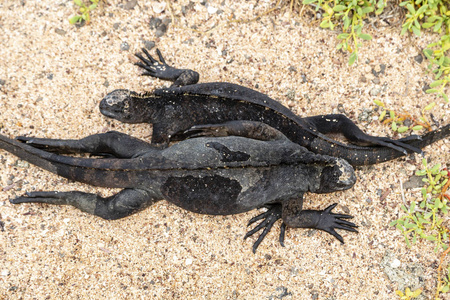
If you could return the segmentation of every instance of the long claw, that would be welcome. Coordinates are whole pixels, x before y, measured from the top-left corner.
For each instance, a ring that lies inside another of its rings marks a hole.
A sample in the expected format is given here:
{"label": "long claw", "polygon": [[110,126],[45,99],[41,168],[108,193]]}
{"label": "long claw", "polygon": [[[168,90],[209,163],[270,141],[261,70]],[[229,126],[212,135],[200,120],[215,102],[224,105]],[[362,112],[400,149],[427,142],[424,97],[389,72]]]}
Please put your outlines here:
{"label": "long claw", "polygon": [[286,228],[286,224],[283,222],[280,228],[280,232],[279,241],[281,246],[284,247],[285,247],[284,243]]}
{"label": "long claw", "polygon": [[249,226],[257,221],[261,220],[261,219],[265,218],[270,214],[269,211],[267,211],[263,213],[257,216],[256,216],[249,220],[247,226]]}
{"label": "long claw", "polygon": [[162,55],[159,49],[156,49],[157,54],[161,63],[166,64],[165,60]]}
{"label": "long claw", "polygon": [[156,60],[156,59],[153,58],[145,48],[142,48],[142,50],[151,62],[151,64],[158,63]]}
{"label": "long claw", "polygon": [[[245,234],[244,239],[248,238],[259,231],[264,228],[264,229],[255,242],[252,248],[254,254],[262,241],[270,231],[276,221],[281,218],[281,204],[274,204],[269,206],[267,211],[249,220],[248,225],[250,225],[260,220],[264,220],[254,228]],[[284,246],[284,242],[285,226],[282,225],[280,235],[280,242]]]}

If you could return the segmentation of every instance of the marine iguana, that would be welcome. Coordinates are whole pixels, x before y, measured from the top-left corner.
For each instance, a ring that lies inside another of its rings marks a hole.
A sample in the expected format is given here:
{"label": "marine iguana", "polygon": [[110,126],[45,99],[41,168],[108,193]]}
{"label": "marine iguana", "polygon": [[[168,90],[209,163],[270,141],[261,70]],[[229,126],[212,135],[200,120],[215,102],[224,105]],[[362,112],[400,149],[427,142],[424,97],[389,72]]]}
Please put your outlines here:
{"label": "marine iguana", "polygon": [[[194,132],[205,131],[206,135],[213,128],[222,133],[223,137],[199,137],[185,140],[163,149],[158,148],[146,142],[119,132],[110,132],[92,135],[79,140],[68,140],[25,137],[18,137],[16,141],[0,134],[0,148],[10,152],[22,159],[68,179],[103,187],[124,188],[121,192],[109,197],[103,198],[95,194],[74,191],[68,192],[32,192],[9,201],[14,204],[25,203],[42,203],[74,206],[85,212],[107,219],[119,219],[130,215],[164,199],[187,210],[200,214],[223,215],[236,214],[267,206],[267,211],[250,220],[248,224],[264,220],[246,234],[246,238],[264,229],[252,247],[254,252],[276,221],[281,218],[283,223],[279,241],[283,246],[285,227],[312,228],[323,230],[331,234],[343,243],[343,239],[336,229],[356,232],[356,225],[346,220],[350,215],[331,213],[336,203],[323,210],[302,210],[303,196],[306,192],[327,193],[351,188],[356,180],[353,168],[343,159],[313,153],[286,138],[282,133],[266,124],[252,121],[233,121],[219,125],[193,127]],[[113,158],[85,158],[60,155],[73,153],[108,154]]]}
{"label": "marine iguana", "polygon": [[[195,125],[216,124],[234,120],[251,120],[265,123],[279,130],[291,140],[305,147],[312,152],[346,159],[353,166],[374,164],[390,160],[405,155],[409,152],[421,153],[420,149],[438,140],[450,135],[450,125],[429,133],[421,138],[415,135],[403,139],[395,140],[385,137],[370,136],[361,131],[352,121],[342,114],[323,115],[301,118],[280,103],[257,91],[235,84],[223,82],[203,83],[198,84],[199,73],[188,69],[177,69],[168,65],[158,49],[159,62],[150,55],[146,50],[142,49],[147,58],[139,54],[135,55],[142,61],[135,64],[146,71],[142,74],[174,82],[171,87],[158,89],[152,92],[140,94],[127,90],[115,90],[104,97],[100,104],[100,111],[106,116],[128,123],[153,123],[152,143],[165,146],[171,141],[183,140],[188,136],[183,132]],[[332,139],[325,134],[340,133],[353,144],[346,144]]]}

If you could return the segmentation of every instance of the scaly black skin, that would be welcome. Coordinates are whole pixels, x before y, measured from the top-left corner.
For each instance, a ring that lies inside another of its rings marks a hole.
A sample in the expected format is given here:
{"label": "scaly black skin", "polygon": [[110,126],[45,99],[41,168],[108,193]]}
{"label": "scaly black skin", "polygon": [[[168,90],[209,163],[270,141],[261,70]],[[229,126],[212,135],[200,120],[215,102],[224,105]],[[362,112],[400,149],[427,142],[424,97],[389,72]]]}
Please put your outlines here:
{"label": "scaly black skin", "polygon": [[[450,125],[429,133],[421,138],[414,135],[397,141],[386,137],[376,137],[365,134],[348,118],[340,114],[324,115],[302,118],[296,115],[286,107],[262,93],[231,83],[219,82],[198,84],[199,74],[191,70],[174,68],[166,64],[158,49],[159,63],[143,48],[146,58],[139,54],[135,54],[141,61],[136,64],[146,71],[142,74],[174,82],[170,88],[158,89],[152,92],[140,94],[127,90],[116,90],[108,94],[100,103],[100,111],[106,116],[128,123],[153,123],[152,144],[168,145],[170,141],[183,140],[189,136],[183,132],[195,125],[216,124],[234,120],[251,120],[265,123],[279,130],[291,140],[316,153],[344,158],[352,165],[369,165],[391,160],[411,152],[421,153],[422,148],[438,140],[450,135]],[[325,135],[340,132],[351,144],[341,143]]]}
{"label": "scaly black skin", "polygon": [[[68,179],[102,187],[123,188],[121,192],[105,199],[95,194],[76,192],[33,192],[9,201],[14,204],[23,203],[43,203],[74,206],[85,212],[107,219],[123,218],[147,207],[160,200],[165,199],[187,210],[202,214],[223,215],[236,214],[267,206],[268,211],[251,220],[249,224],[262,219],[263,221],[245,236],[250,236],[264,228],[253,248],[254,252],[274,223],[280,218],[284,221],[279,241],[283,243],[285,227],[312,228],[323,230],[331,234],[343,243],[343,239],[334,229],[340,229],[356,232],[356,225],[346,220],[352,216],[332,213],[336,203],[321,211],[302,209],[304,192],[327,193],[351,188],[356,180],[352,167],[343,159],[313,153],[286,138],[283,134],[263,123],[244,121],[234,121],[222,125],[198,126],[193,129],[198,134],[207,135],[211,131],[227,132],[228,137],[201,137],[185,140],[163,149],[157,148],[150,144],[122,133],[114,132],[92,135],[80,140],[68,140],[22,137],[15,141],[0,134],[0,148],[10,152],[22,159]],[[79,158],[61,155],[70,153],[108,154],[111,158]]]}

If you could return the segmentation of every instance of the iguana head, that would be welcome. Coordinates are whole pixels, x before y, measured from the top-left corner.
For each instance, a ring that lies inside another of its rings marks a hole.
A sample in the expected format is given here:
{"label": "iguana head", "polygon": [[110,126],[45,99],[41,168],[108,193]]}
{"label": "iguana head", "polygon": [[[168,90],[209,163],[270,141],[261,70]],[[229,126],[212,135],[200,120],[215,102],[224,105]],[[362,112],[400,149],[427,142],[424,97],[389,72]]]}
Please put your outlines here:
{"label": "iguana head", "polygon": [[315,193],[328,193],[341,190],[345,190],[350,188],[356,183],[356,178],[353,167],[345,160],[340,158],[334,158],[334,163],[331,164],[323,168],[320,175],[320,184],[316,191],[312,191]]}
{"label": "iguana head", "polygon": [[104,97],[100,103],[99,107],[102,114],[108,117],[127,123],[139,123],[148,122],[151,117],[149,113],[145,102],[148,102],[148,99],[142,95],[125,89],[118,89],[111,92]]}

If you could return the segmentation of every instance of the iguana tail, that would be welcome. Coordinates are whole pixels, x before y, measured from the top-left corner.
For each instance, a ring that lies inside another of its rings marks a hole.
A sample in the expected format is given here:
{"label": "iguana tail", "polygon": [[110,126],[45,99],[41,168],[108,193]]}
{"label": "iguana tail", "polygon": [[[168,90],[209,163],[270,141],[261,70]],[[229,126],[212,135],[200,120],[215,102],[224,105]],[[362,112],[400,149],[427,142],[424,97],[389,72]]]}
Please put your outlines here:
{"label": "iguana tail", "polygon": [[[100,159],[84,158],[65,156],[49,152],[36,148],[14,139],[12,139],[0,134],[0,149],[4,149],[22,159],[48,171],[66,178],[72,180],[99,186],[110,187],[127,187],[122,184],[124,177],[130,176],[119,159]],[[117,166],[112,169],[111,166]]]}
{"label": "iguana tail", "polygon": [[[312,145],[314,148],[316,153],[325,154],[342,158],[348,161],[352,166],[370,165],[388,161],[406,155],[403,153],[387,147],[378,146],[373,146],[367,147],[351,145],[346,145],[339,143],[330,143],[324,140],[316,139],[317,145]],[[403,142],[417,148],[421,149],[437,141],[450,136],[450,124],[443,127],[425,134],[419,140],[408,140]]]}

